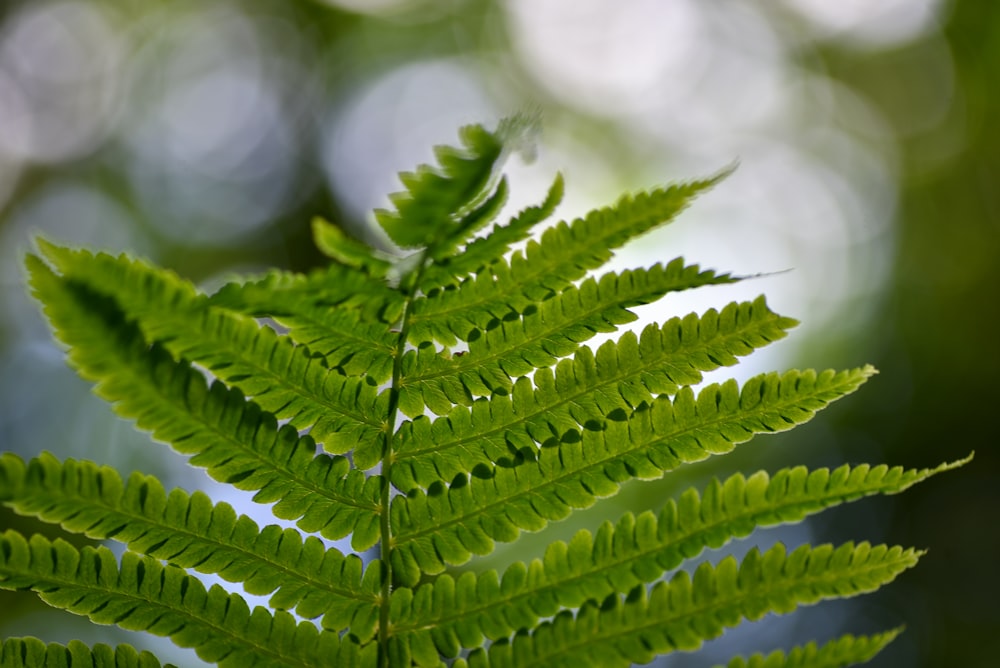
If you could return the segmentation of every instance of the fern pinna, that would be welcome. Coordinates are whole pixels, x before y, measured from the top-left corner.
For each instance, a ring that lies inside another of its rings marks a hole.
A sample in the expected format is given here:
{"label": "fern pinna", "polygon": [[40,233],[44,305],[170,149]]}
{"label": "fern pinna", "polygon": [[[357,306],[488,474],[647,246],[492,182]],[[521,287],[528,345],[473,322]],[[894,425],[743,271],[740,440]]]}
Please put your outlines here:
{"label": "fern pinna", "polygon": [[[376,211],[377,221],[399,250],[395,255],[370,249],[324,221],[314,222],[315,240],[331,264],[306,275],[277,271],[206,295],[176,275],[141,261],[38,242],[41,255],[26,258],[32,287],[75,367],[117,411],[223,483],[254,492],[254,499],[297,527],[260,526],[201,492],[167,490],[153,477],[43,454],[27,463],[11,453],[0,457],[0,501],[14,510],[89,536],[124,543],[124,554],[8,531],[0,538],[0,588],[33,590],[48,604],[109,624],[166,636],[221,666],[625,666],[678,650],[693,650],[735,624],[819,601],[875,590],[918,561],[916,549],[858,544],[770,548],[684,571],[687,560],[760,527],[788,522],[865,495],[895,493],[955,464],[925,470],[862,466],[810,470],[798,467],[711,482],[666,504],[551,544],[540,559],[509,564],[502,574],[448,571],[614,493],[628,480],[657,478],[688,463],[726,454],[755,435],[789,429],[862,384],[874,370],[772,373],[692,390],[703,375],[781,337],[796,323],[769,310],[763,298],[668,320],[590,349],[584,342],[636,318],[628,308],[655,301],[670,292],[739,280],[677,259],[651,268],[592,276],[625,242],[669,220],[721,177],[651,190],[536,233],[560,202],[563,186],[557,177],[543,203],[494,225],[509,192],[499,166],[523,140],[526,122],[515,118],[491,132],[477,125],[461,130],[461,148],[437,148],[438,166],[401,174],[406,191],[392,196],[393,210]],[[155,656],[126,647],[46,644],[32,637],[3,640],[1,666],[159,666]],[[842,666],[866,660],[894,637],[893,631],[740,659],[729,666]],[[217,575],[271,601],[252,610],[240,594],[204,584],[194,572]],[[344,554],[329,541],[348,538],[355,553]],[[377,546],[379,557],[364,561],[360,554]]]}

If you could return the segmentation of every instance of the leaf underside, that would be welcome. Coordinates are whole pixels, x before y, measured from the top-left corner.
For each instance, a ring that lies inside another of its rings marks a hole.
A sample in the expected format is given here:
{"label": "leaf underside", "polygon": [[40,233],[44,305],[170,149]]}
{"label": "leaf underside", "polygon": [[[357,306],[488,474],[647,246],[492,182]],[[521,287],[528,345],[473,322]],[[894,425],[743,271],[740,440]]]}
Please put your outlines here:
{"label": "leaf underside", "polygon": [[[331,264],[304,274],[275,270],[204,293],[182,277],[141,260],[38,242],[39,254],[26,258],[31,287],[73,366],[118,413],[219,481],[249,492],[281,522],[263,526],[201,492],[167,489],[155,477],[43,454],[29,460],[0,454],[0,502],[15,512],[125,547],[122,554],[9,531],[0,535],[0,588],[35,591],[46,603],[103,623],[165,636],[219,666],[629,666],[675,651],[691,651],[742,621],[877,589],[917,562],[917,549],[866,543],[773,548],[690,568],[688,561],[763,527],[802,520],[827,508],[877,494],[894,494],[969,459],[922,470],[863,465],[737,474],[682,493],[658,510],[633,513],[549,545],[543,557],[480,573],[450,570],[617,493],[627,481],[674,475],[690,463],[725,455],[757,435],[789,430],[860,386],[876,372],[867,366],[841,371],[793,370],[701,386],[705,376],[785,337],[796,321],[772,311],[763,298],[664,319],[630,332],[636,308],[686,290],[744,280],[676,258],[644,269],[598,273],[619,247],[668,222],[729,173],[635,193],[577,219],[548,224],[565,191],[558,175],[543,200],[500,223],[511,189],[501,167],[511,152],[529,152],[536,120],[517,116],[491,131],[477,125],[460,130],[461,146],[436,149],[437,162],[400,175],[404,189],[374,216],[395,250],[376,250],[319,217],[313,221],[314,239]],[[47,644],[31,637],[3,640],[0,666],[161,666],[155,656],[124,645]],[[896,630],[732,659],[727,668],[846,666],[866,661],[900,633]],[[269,601],[252,610],[240,592],[203,584],[197,574],[210,574]]]}

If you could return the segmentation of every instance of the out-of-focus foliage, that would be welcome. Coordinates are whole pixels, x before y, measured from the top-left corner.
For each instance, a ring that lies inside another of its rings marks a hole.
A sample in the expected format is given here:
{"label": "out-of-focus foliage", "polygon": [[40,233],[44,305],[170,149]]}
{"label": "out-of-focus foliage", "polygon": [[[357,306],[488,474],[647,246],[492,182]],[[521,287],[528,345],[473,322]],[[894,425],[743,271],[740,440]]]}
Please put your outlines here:
{"label": "out-of-focus foliage", "polygon": [[[1000,232],[1000,97],[1000,9],[983,0],[872,0],[862,3],[789,0],[767,3],[644,0],[635,2],[536,0],[319,0],[151,3],[134,0],[7,0],[0,7],[0,445],[31,456],[42,450],[115,462],[125,473],[139,467],[190,487],[208,484],[154,457],[71,376],[26,297],[19,259],[35,232],[90,246],[130,248],[195,280],[217,285],[223,275],[276,264],[304,270],[319,260],[308,242],[308,223],[317,213],[353,231],[395,186],[395,172],[428,158],[425,147],[450,139],[454,126],[539,107],[546,136],[538,173],[519,169],[516,208],[543,200],[552,169],[572,165],[563,218],[610,199],[619,191],[742,162],[727,186],[691,209],[688,227],[654,237],[622,264],[648,266],[669,257],[680,242],[707,265],[743,272],[794,270],[792,274],[719,297],[719,303],[768,290],[774,307],[807,323],[761,367],[793,367],[795,344],[827,335],[826,350],[808,355],[846,366],[870,360],[883,370],[862,401],[840,407],[802,433],[794,461],[892,461],[921,467],[977,449],[976,463],[888,504],[868,503],[809,527],[817,542],[865,529],[868,538],[930,547],[923,566],[863,612],[885,624],[854,625],[854,608],[809,622],[844,631],[896,626],[905,609],[910,629],[871,665],[986,666],[999,651],[996,573],[984,556],[996,553],[996,532],[981,523],[998,504],[995,438],[988,422],[998,355],[987,352],[997,324]],[[0,611],[4,635],[26,628],[25,609],[6,600]],[[622,492],[636,504],[656,505],[669,488],[637,485]],[[754,449],[746,455],[772,470],[791,460],[789,452]],[[79,406],[77,413],[52,417],[47,402]],[[780,647],[788,629],[771,624],[752,632],[771,633]],[[706,306],[677,299],[672,312]],[[64,618],[62,640],[79,635]]]}
{"label": "out-of-focus foliage", "polygon": [[999,571],[992,556],[1000,553],[1000,535],[993,520],[1000,506],[1000,455],[993,411],[999,399],[995,384],[1000,371],[996,342],[1000,324],[1000,26],[1000,4],[962,0],[949,6],[942,32],[883,53],[859,54],[830,49],[831,72],[868,99],[897,132],[900,155],[898,184],[900,204],[892,279],[881,298],[881,315],[858,338],[833,340],[845,350],[870,349],[887,383],[869,403],[847,408],[838,426],[881,448],[888,459],[917,464],[966,445],[982,444],[982,459],[955,478],[895,501],[888,523],[889,536],[902,541],[922,534],[932,541],[935,558],[893,595],[889,608],[921,612],[921,620],[908,623],[920,639],[913,657],[895,665],[989,667],[1000,651]]}

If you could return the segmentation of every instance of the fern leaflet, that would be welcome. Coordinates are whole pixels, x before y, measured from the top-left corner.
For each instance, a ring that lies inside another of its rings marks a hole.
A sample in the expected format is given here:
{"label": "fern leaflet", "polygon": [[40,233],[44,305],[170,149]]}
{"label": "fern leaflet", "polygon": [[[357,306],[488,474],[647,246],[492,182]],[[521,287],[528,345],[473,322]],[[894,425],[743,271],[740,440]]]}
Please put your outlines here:
{"label": "fern leaflet", "polygon": [[[965,464],[965,460],[928,470],[862,466],[808,471],[804,466],[781,470],[772,477],[761,471],[746,479],[739,473],[722,482],[713,480],[700,495],[691,488],[676,502],[671,499],[658,515],[648,511],[637,516],[627,513],[616,524],[604,523],[594,535],[583,529],[568,543],[551,543],[543,559],[509,565],[501,580],[493,570],[478,576],[468,571],[456,579],[445,573],[433,583],[396,591],[393,605],[398,607],[398,631],[418,637],[423,629],[431,629],[441,651],[454,653],[456,647],[478,647],[482,635],[495,641],[566,608],[578,607],[588,600],[601,601],[616,592],[653,582],[707,548],[717,549],[737,537],[749,535],[755,528],[800,520],[825,508],[873,494],[895,494],[937,473]],[[474,639],[470,645],[462,641],[464,637]]]}
{"label": "fern leaflet", "polygon": [[[113,647],[100,643],[91,648],[76,639],[65,645],[54,643],[47,644],[35,638],[6,638],[0,646],[0,666],[6,668],[161,668],[161,664],[154,655],[147,651],[139,652],[127,644]],[[169,665],[165,668],[175,668]]]}
{"label": "fern leaflet", "polygon": [[227,593],[217,584],[207,591],[200,581],[176,566],[165,566],[155,559],[126,552],[120,563],[107,548],[84,547],[80,552],[64,541],[50,542],[37,534],[28,541],[15,532],[7,532],[0,537],[0,587],[7,589],[33,589],[48,604],[89,617],[92,621],[171,637],[180,646],[194,648],[202,659],[224,666],[315,666],[341,654],[357,653],[358,648],[349,638],[343,642],[336,633],[319,630],[310,622],[296,622],[289,613],[278,611],[271,613],[260,606],[251,611],[240,595]]}
{"label": "fern leaflet", "polygon": [[787,653],[777,650],[768,655],[755,654],[747,659],[737,657],[730,661],[724,668],[835,668],[867,662],[897,636],[903,630],[899,628],[878,635],[857,637],[849,634],[818,647],[813,643],[794,648]]}
{"label": "fern leaflet", "polygon": [[134,473],[125,484],[113,469],[71,460],[64,463],[45,453],[27,465],[10,454],[0,459],[3,500],[19,513],[62,525],[65,529],[99,539],[113,538],[137,552],[204,573],[214,573],[231,582],[242,582],[245,590],[252,594],[274,594],[270,606],[287,611],[293,608],[303,617],[324,616],[323,628],[338,630],[351,627],[357,635],[372,621],[378,587],[377,569],[370,569],[362,582],[362,561],[353,555],[346,557],[334,548],[326,549],[318,538],[304,538],[294,530],[271,525],[261,530],[248,516],[238,516],[228,503],[213,504],[205,494],[198,492],[191,495],[177,488],[167,493],[155,478]]}

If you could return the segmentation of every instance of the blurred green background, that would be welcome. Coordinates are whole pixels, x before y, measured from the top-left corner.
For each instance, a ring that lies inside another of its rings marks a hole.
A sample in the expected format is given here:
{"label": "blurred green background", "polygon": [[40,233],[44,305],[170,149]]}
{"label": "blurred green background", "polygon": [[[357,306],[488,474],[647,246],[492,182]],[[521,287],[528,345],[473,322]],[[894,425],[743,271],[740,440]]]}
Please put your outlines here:
{"label": "blurred green background", "polygon": [[[804,321],[791,337],[726,374],[743,378],[770,368],[877,365],[882,375],[799,431],[747,445],[725,463],[693,467],[686,478],[629,486],[618,501],[587,514],[588,520],[619,515],[622,505],[658,508],[666,495],[709,474],[797,464],[882,463],[927,467],[977,451],[973,463],[891,499],[870,499],[825,514],[806,525],[764,532],[754,540],[795,542],[862,539],[930,548],[921,565],[875,596],[823,605],[729,633],[696,656],[668,657],[660,666],[710,665],[733,654],[907,625],[908,629],[872,666],[993,667],[1000,652],[998,479],[996,418],[1000,295],[1000,4],[989,0],[743,1],[378,0],[272,1],[4,0],[0,7],[0,448],[30,456],[44,449],[159,474],[170,485],[210,488],[205,477],[113,416],[66,367],[24,286],[21,258],[37,233],[93,247],[137,252],[211,289],[228,276],[277,266],[304,270],[321,262],[306,233],[311,216],[321,214],[377,244],[369,212],[399,187],[394,174],[431,158],[430,145],[454,141],[459,124],[495,121],[521,109],[540,109],[545,127],[535,165],[512,164],[515,208],[539,200],[556,169],[566,173],[569,195],[559,214],[565,219],[613,200],[622,191],[711,173],[737,159],[741,169],[672,225],[621,252],[615,267],[646,265],[681,255],[721,271],[774,274],[730,288],[671,297],[642,315],[655,321],[766,292],[773,308]],[[6,596],[0,606],[0,636],[32,634],[60,642],[76,636],[166,650],[162,643],[46,612],[28,596]],[[545,541],[572,532],[568,524],[502,553],[527,558],[539,555]],[[211,489],[250,512],[229,490]],[[23,520],[2,515],[3,526],[25,526]]]}

